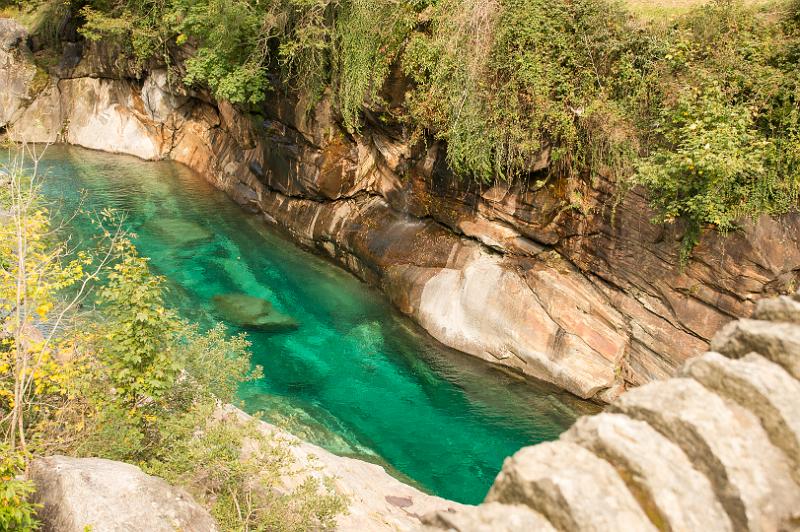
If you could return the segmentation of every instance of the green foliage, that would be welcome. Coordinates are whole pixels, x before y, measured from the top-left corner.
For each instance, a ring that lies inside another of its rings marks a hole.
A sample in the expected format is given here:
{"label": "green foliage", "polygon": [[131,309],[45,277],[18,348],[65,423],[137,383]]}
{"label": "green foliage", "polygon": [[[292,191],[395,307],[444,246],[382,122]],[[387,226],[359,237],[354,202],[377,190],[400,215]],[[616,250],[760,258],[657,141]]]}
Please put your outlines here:
{"label": "green foliage", "polygon": [[[580,169],[576,162],[591,164],[592,150],[601,151],[594,138],[614,143],[610,150],[624,149],[627,142],[624,119],[613,106],[603,105],[607,98],[604,90],[605,80],[616,74],[610,56],[624,35],[622,13],[603,2],[582,0],[577,2],[509,0],[444,0],[434,5],[430,27],[413,35],[404,56],[404,70],[418,85],[410,96],[410,113],[417,123],[447,141],[449,163],[456,172],[489,181],[497,177],[513,178],[526,173],[542,158],[549,158],[563,170]],[[585,126],[593,122],[612,124],[622,129],[616,136],[585,134]],[[612,116],[598,121],[594,113],[599,111]]]}
{"label": "green foliage", "polygon": [[263,100],[269,86],[264,67],[269,55],[268,41],[275,30],[277,21],[267,16],[267,12],[258,4],[243,0],[202,0],[197,2],[192,1],[178,2],[176,7],[181,14],[178,28],[181,33],[178,38],[182,41],[189,35],[202,43],[194,56],[187,61],[185,81],[190,84],[205,83],[212,89],[217,97],[237,103],[256,103]]}
{"label": "green foliage", "polygon": [[139,257],[132,248],[125,251],[125,257],[113,267],[105,285],[99,290],[98,302],[104,305],[103,311],[108,320],[99,346],[103,361],[108,369],[111,384],[115,394],[126,407],[133,409],[158,405],[163,401],[165,393],[171,389],[181,369],[177,340],[181,324],[174,312],[166,309],[162,297],[162,279],[150,274],[146,260]]}
{"label": "green foliage", "polygon": [[[123,231],[109,228],[117,218],[105,211],[94,222],[100,228],[99,250],[72,252],[54,238],[47,211],[38,198],[35,176],[27,176],[20,156],[0,184],[0,207],[9,214],[0,220],[0,411],[0,530],[30,530],[36,527],[33,485],[22,478],[28,458],[54,454],[101,457],[132,462],[188,487],[209,508],[227,530],[302,530],[330,528],[346,504],[328,482],[304,475],[291,484],[282,483],[304,473],[294,460],[286,442],[243,422],[220,419],[222,406],[235,401],[239,384],[261,376],[261,367],[251,367],[248,342],[243,335],[230,337],[221,325],[203,332],[164,305],[164,279],[152,274]],[[98,306],[81,312],[77,306],[88,303],[85,296],[94,289]],[[37,328],[44,321],[52,332],[45,337]]]}
{"label": "green foliage", "polygon": [[[229,413],[212,420],[201,434],[178,438],[170,453],[162,461],[150,463],[150,471],[187,488],[199,500],[213,507],[214,517],[224,530],[260,530],[283,531],[327,530],[334,528],[336,516],[346,510],[346,500],[335,492],[329,479],[319,480],[308,471],[299,470],[290,448],[292,442],[261,432],[254,422],[238,419],[235,414]],[[287,480],[298,486],[286,494],[274,488]],[[213,418],[213,413],[207,410],[206,415]]]}
{"label": "green foliage", "polygon": [[670,31],[668,53],[665,57],[669,70],[658,87],[660,95],[654,131],[659,137],[648,156],[639,163],[635,181],[648,187],[652,202],[659,214],[655,221],[672,223],[681,218],[689,223],[688,237],[684,242],[684,258],[695,243],[703,226],[710,224],[725,232],[736,229],[738,219],[766,214],[780,214],[797,208],[800,189],[800,111],[798,105],[800,86],[796,53],[797,42],[778,27],[757,17],[740,5],[720,1],[701,8],[680,19]]}
{"label": "green foliage", "polygon": [[406,37],[415,24],[416,14],[411,3],[400,0],[354,0],[340,4],[335,25],[334,87],[338,105],[346,127],[351,131],[359,129],[361,109],[365,105],[378,106],[382,104],[379,94],[390,72],[390,68],[397,58]]}
{"label": "green foliage", "polygon": [[[797,208],[797,158],[800,43],[799,0],[780,0],[748,6],[737,0],[715,0],[651,20],[640,20],[612,0],[189,0],[94,0],[85,9],[84,34],[93,39],[105,36],[151,36],[146,42],[190,44],[195,53],[186,63],[186,83],[209,86],[217,97],[237,103],[258,104],[274,86],[297,91],[309,108],[328,92],[348,131],[358,132],[365,106],[385,119],[407,124],[417,137],[445,140],[448,163],[457,175],[487,182],[497,179],[528,179],[535,171],[545,169],[552,175],[588,178],[599,174],[617,181],[623,190],[636,183],[648,186],[660,223],[686,219],[695,235],[706,223],[730,231],[739,217],[781,213]],[[387,114],[381,91],[391,73],[403,73],[409,81],[403,107]],[[150,47],[133,45],[140,60],[153,52]],[[703,168],[685,163],[702,160]]]}
{"label": "green foliage", "polygon": [[123,50],[130,50],[135,67],[141,71],[146,60],[156,57],[170,64],[170,56],[168,48],[176,22],[171,0],[65,0],[74,9],[78,9],[83,22],[80,33],[90,41],[109,40]]}
{"label": "green foliage", "polygon": [[4,443],[0,443],[0,530],[7,531],[25,531],[36,530],[39,526],[36,516],[37,505],[29,501],[35,489],[32,482],[18,478],[24,472],[25,464],[25,459],[22,453],[13,451]]}

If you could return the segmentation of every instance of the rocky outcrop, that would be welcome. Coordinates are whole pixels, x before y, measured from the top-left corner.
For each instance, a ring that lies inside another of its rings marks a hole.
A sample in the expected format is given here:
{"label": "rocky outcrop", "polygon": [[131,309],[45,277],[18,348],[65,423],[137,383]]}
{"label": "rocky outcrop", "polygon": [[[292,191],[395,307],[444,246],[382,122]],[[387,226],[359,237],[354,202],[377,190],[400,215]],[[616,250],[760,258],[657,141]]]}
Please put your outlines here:
{"label": "rocky outcrop", "polygon": [[[718,333],[711,344],[721,352],[709,352],[686,363],[675,378],[650,383],[625,393],[605,413],[582,418],[557,441],[525,448],[506,460],[485,502],[478,507],[447,513],[441,511],[426,516],[426,530],[481,530],[490,519],[496,532],[520,530],[519,521],[529,518],[526,530],[628,530],[779,531],[800,529],[800,469],[798,443],[800,380],[795,372],[800,355],[791,342],[800,332],[792,301],[800,301],[800,293],[793,299],[785,298],[759,302],[757,314],[762,320],[738,320]],[[506,513],[506,521],[495,517]],[[534,511],[531,518],[524,507]]]}
{"label": "rocky outcrop", "polygon": [[[104,459],[53,456],[37,459],[31,464],[29,477],[36,485],[35,502],[43,506],[36,516],[43,522],[45,532],[140,532],[173,532],[177,530],[196,532],[210,532],[219,530],[212,517],[183,490],[171,486],[160,478],[148,475],[133,465]],[[350,458],[337,456],[319,447],[301,440],[268,423],[257,421],[233,406],[227,405],[217,413],[226,423],[254,424],[272,442],[278,443],[290,453],[293,461],[280,479],[269,479],[275,489],[291,492],[311,477],[331,482],[336,491],[347,500],[347,510],[336,517],[336,530],[342,532],[384,531],[391,532],[416,530],[421,524],[421,516],[433,512],[442,512],[447,515],[466,510],[471,507],[426,494],[392,477],[381,466]],[[531,514],[531,510],[520,508],[520,515]],[[486,517],[489,523],[504,516]],[[515,522],[514,518],[499,521],[504,523]],[[246,441],[243,452],[248,452]]]}
{"label": "rocky outcrop", "polygon": [[210,532],[219,530],[207,511],[193,501],[187,493],[171,486],[161,479],[145,474],[139,468],[129,464],[96,458],[73,458],[60,456],[36,459],[30,466],[30,477],[36,485],[35,501],[43,507],[37,514],[47,532],[131,532],[147,530],[153,532],[172,532],[179,530],[198,532]]}
{"label": "rocky outcrop", "polygon": [[[383,467],[360,460],[335,455],[318,446],[303,441],[266,422],[256,421],[256,427],[273,441],[280,440],[293,456],[300,472],[281,479],[284,487],[290,489],[297,487],[310,475],[320,479],[332,479],[335,489],[349,501],[347,511],[337,517],[336,530],[342,532],[390,532],[416,530],[421,524],[422,516],[429,513],[441,512],[449,514],[466,510],[470,507],[424,493],[392,477]],[[228,417],[228,422],[246,423],[252,421],[251,416],[228,404],[219,414]]]}
{"label": "rocky outcrop", "polygon": [[613,178],[601,172],[590,180],[541,176],[534,186],[499,183],[489,186],[465,183],[452,177],[444,162],[445,147],[438,142],[412,144],[402,129],[368,119],[361,133],[353,136],[339,126],[327,98],[308,114],[299,100],[276,91],[265,105],[252,114],[214,100],[202,91],[188,91],[155,64],[141,77],[113,60],[115,54],[97,43],[67,42],[65,56],[49,81],[35,95],[25,92],[32,66],[19,38],[0,52],[0,83],[20,90],[3,91],[2,113],[10,139],[33,141],[61,141],[105,151],[133,154],[146,159],[171,158],[196,170],[246,208],[263,214],[266,221],[291,235],[299,243],[330,257],[363,279],[382,288],[399,309],[415,319],[439,341],[483,359],[553,383],[584,398],[610,401],[626,388],[669,376],[687,359],[705,349],[712,333],[731,319],[751,315],[757,298],[786,291],[800,278],[800,215],[744,223],[742,231],[723,239],[709,231],[685,268],[678,263],[680,229],[654,226],[642,190],[634,190],[619,199]]}

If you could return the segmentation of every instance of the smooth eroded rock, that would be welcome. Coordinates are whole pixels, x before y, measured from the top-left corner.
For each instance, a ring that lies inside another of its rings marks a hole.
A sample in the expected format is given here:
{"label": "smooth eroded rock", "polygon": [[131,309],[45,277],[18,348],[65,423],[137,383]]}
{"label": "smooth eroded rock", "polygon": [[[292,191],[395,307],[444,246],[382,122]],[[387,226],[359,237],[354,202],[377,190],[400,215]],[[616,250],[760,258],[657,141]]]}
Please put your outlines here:
{"label": "smooth eroded rock", "polygon": [[610,463],[615,468],[652,521],[662,530],[682,531],[699,530],[708,532],[733,530],[730,520],[715,495],[709,480],[692,466],[690,461],[682,450],[646,423],[620,414],[603,413],[598,415],[580,418],[561,438],[584,447]]}
{"label": "smooth eroded rock", "polygon": [[0,18],[0,50],[7,52],[16,49],[22,44],[23,44],[28,34],[27,30],[20,24],[16,20],[8,18]]}
{"label": "smooth eroded rock", "polygon": [[682,370],[682,374],[693,378],[708,388],[754,412],[760,419],[762,424],[774,445],[783,450],[792,463],[792,472],[796,482],[800,483],[800,383],[789,375],[783,368],[754,353],[747,355],[741,359],[733,360],[712,352],[689,361]]}
{"label": "smooth eroded rock", "polygon": [[796,378],[800,380],[800,326],[788,323],[780,323],[748,319],[742,319],[730,323],[715,335],[711,343],[711,350],[733,358],[740,358],[750,353],[755,352],[782,366]]}
{"label": "smooth eroded rock", "polygon": [[75,458],[60,456],[37,459],[31,464],[30,477],[36,484],[36,501],[44,506],[40,514],[46,531],[61,532],[136,532],[145,530],[149,532],[173,532],[177,530],[201,532],[218,530],[211,516],[184,491],[171,486],[162,479],[148,475],[133,465],[97,458]]}
{"label": "smooth eroded rock", "polygon": [[444,530],[456,532],[553,532],[557,531],[542,515],[523,505],[507,505],[499,503],[488,503],[475,507],[469,507],[456,511],[440,511],[424,516],[423,521],[427,526],[422,530],[432,532],[438,530]]}
{"label": "smooth eroded rock", "polygon": [[734,528],[753,530],[775,530],[800,507],[800,489],[791,478],[789,462],[782,452],[772,445],[758,418],[748,410],[726,401],[694,380],[677,378],[646,385],[628,392],[610,407],[611,411],[620,412],[648,423],[680,447],[696,467],[709,478],[716,494],[732,521]]}
{"label": "smooth eroded rock", "polygon": [[244,328],[270,332],[289,331],[297,329],[299,325],[294,319],[275,310],[270,302],[264,299],[239,293],[214,295],[212,301],[219,315],[226,320],[240,327]]}
{"label": "smooth eroded rock", "polygon": [[612,466],[585,449],[573,443],[560,441],[546,443],[524,448],[506,460],[487,497],[485,502],[499,502],[507,504],[525,504],[545,516],[559,530],[623,530],[652,531],[656,529]]}
{"label": "smooth eroded rock", "polygon": [[800,302],[790,297],[785,296],[781,296],[777,298],[767,298],[759,300],[753,315],[754,319],[771,321],[786,322],[800,324]]}

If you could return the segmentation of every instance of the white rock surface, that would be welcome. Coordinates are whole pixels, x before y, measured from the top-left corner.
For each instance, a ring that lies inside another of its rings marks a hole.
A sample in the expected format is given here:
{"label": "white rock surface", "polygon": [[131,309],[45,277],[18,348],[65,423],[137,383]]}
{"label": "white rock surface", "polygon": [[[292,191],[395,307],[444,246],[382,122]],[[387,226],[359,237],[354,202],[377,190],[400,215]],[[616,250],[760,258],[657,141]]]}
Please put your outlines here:
{"label": "white rock surface", "polygon": [[560,438],[582,446],[609,462],[619,473],[650,518],[663,529],[692,531],[697,530],[709,532],[733,530],[730,520],[715,495],[709,480],[694,468],[684,452],[646,423],[620,414],[603,413],[598,415],[581,418]]}
{"label": "white rock surface", "polygon": [[[313,444],[302,441],[270,424],[258,421],[259,430],[294,443],[290,448],[300,466],[311,466],[317,469],[309,474],[319,477],[333,477],[338,491],[350,499],[349,512],[337,518],[337,530],[342,532],[403,531],[418,529],[421,525],[421,515],[439,511],[448,512],[469,508],[456,502],[429,495],[392,477],[380,466],[359,460],[335,455]],[[236,416],[241,421],[252,420],[250,416],[232,406],[227,406],[224,414]],[[299,481],[301,477],[287,481],[292,484]]]}
{"label": "white rock surface", "polygon": [[556,532],[555,528],[540,514],[523,505],[508,505],[492,502],[454,512],[439,511],[423,518],[429,526],[424,529],[429,531],[443,529],[456,532]]}
{"label": "white rock surface", "polygon": [[144,114],[144,105],[138,90],[126,82],[92,78],[79,78],[72,80],[64,80],[60,81],[62,113],[66,122],[66,142],[92,149],[133,155],[145,159],[159,159],[164,155],[156,130],[150,130],[142,119]]}
{"label": "white rock surface", "polygon": [[44,505],[39,517],[44,523],[46,532],[142,532],[174,532],[178,530],[197,532],[209,532],[218,530],[211,516],[184,491],[173,487],[160,478],[148,475],[133,465],[97,458],[75,458],[59,456],[36,459],[30,466],[30,477],[36,484],[36,501]]}
{"label": "white rock surface", "polygon": [[791,479],[788,459],[770,441],[758,418],[746,409],[725,401],[694,380],[674,378],[666,381],[655,382],[630,391],[623,395],[610,409],[647,422],[680,447],[696,467],[709,478],[717,496],[737,529],[758,530],[775,530],[800,507],[800,487]]}
{"label": "white rock surface", "polygon": [[610,323],[593,314],[589,303],[584,310],[579,302],[589,302],[600,297],[594,288],[572,276],[550,271],[537,272],[532,276],[533,288],[519,272],[503,266],[498,258],[479,252],[462,267],[441,269],[425,282],[416,314],[419,323],[433,336],[447,345],[490,361],[501,361],[532,376],[550,381],[583,397],[589,397],[616,384],[616,369],[624,353],[627,340],[614,326],[622,324],[621,320]]}
{"label": "white rock surface", "polygon": [[718,394],[746,407],[759,417],[773,444],[784,452],[791,462],[793,474],[796,482],[800,485],[800,382],[794,379],[781,367],[754,353],[737,360],[729,359],[717,353],[710,352],[689,361],[682,370],[681,374],[691,377]]}
{"label": "white rock surface", "polygon": [[796,379],[800,379],[800,326],[788,323],[778,323],[767,321],[747,319],[742,319],[731,322],[715,335],[711,343],[711,350],[732,358],[742,357],[750,353],[755,352],[782,366]]}
{"label": "white rock surface", "polygon": [[759,320],[765,320],[800,324],[800,302],[788,296],[781,296],[777,298],[770,298],[759,300],[754,311],[753,318]]}
{"label": "white rock surface", "polygon": [[487,497],[485,502],[499,502],[507,504],[525,504],[543,515],[559,530],[583,530],[587,531],[626,530],[646,532],[657,530],[636,501],[612,466],[580,446],[559,440],[524,448],[506,460]]}

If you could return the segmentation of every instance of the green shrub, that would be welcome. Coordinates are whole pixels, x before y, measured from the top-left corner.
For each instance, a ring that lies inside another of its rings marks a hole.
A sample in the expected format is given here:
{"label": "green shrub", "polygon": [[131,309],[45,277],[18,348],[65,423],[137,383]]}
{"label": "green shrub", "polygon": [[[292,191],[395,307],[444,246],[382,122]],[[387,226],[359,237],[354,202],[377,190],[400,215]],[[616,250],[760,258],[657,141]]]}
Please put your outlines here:
{"label": "green shrub", "polygon": [[36,520],[36,512],[38,505],[31,503],[30,498],[36,489],[32,482],[17,478],[24,472],[25,460],[23,455],[10,449],[6,444],[0,442],[0,530],[7,531],[16,531],[23,532],[37,529],[40,523]]}
{"label": "green shrub", "polygon": [[176,439],[169,454],[164,455],[163,459],[148,463],[148,470],[186,488],[200,501],[211,507],[215,518],[224,530],[258,530],[285,531],[328,530],[334,528],[336,517],[347,509],[347,502],[333,487],[329,478],[317,479],[308,468],[299,467],[291,451],[292,442],[278,436],[261,432],[255,422],[241,420],[233,412],[226,415],[209,409],[198,411],[202,418],[209,420],[199,434],[193,424],[172,427],[175,434],[187,433]]}
{"label": "green shrub", "polygon": [[670,69],[659,85],[659,105],[653,130],[658,136],[648,156],[639,161],[636,181],[649,189],[652,203],[658,212],[656,222],[671,223],[683,218],[689,225],[683,252],[684,258],[695,243],[703,226],[712,224],[724,233],[737,227],[738,220],[763,214],[781,214],[797,208],[800,188],[800,113],[797,108],[800,85],[796,58],[790,57],[797,44],[776,25],[763,20],[741,5],[727,2],[718,2],[696,10],[679,20],[671,31],[669,53],[664,57]]}

